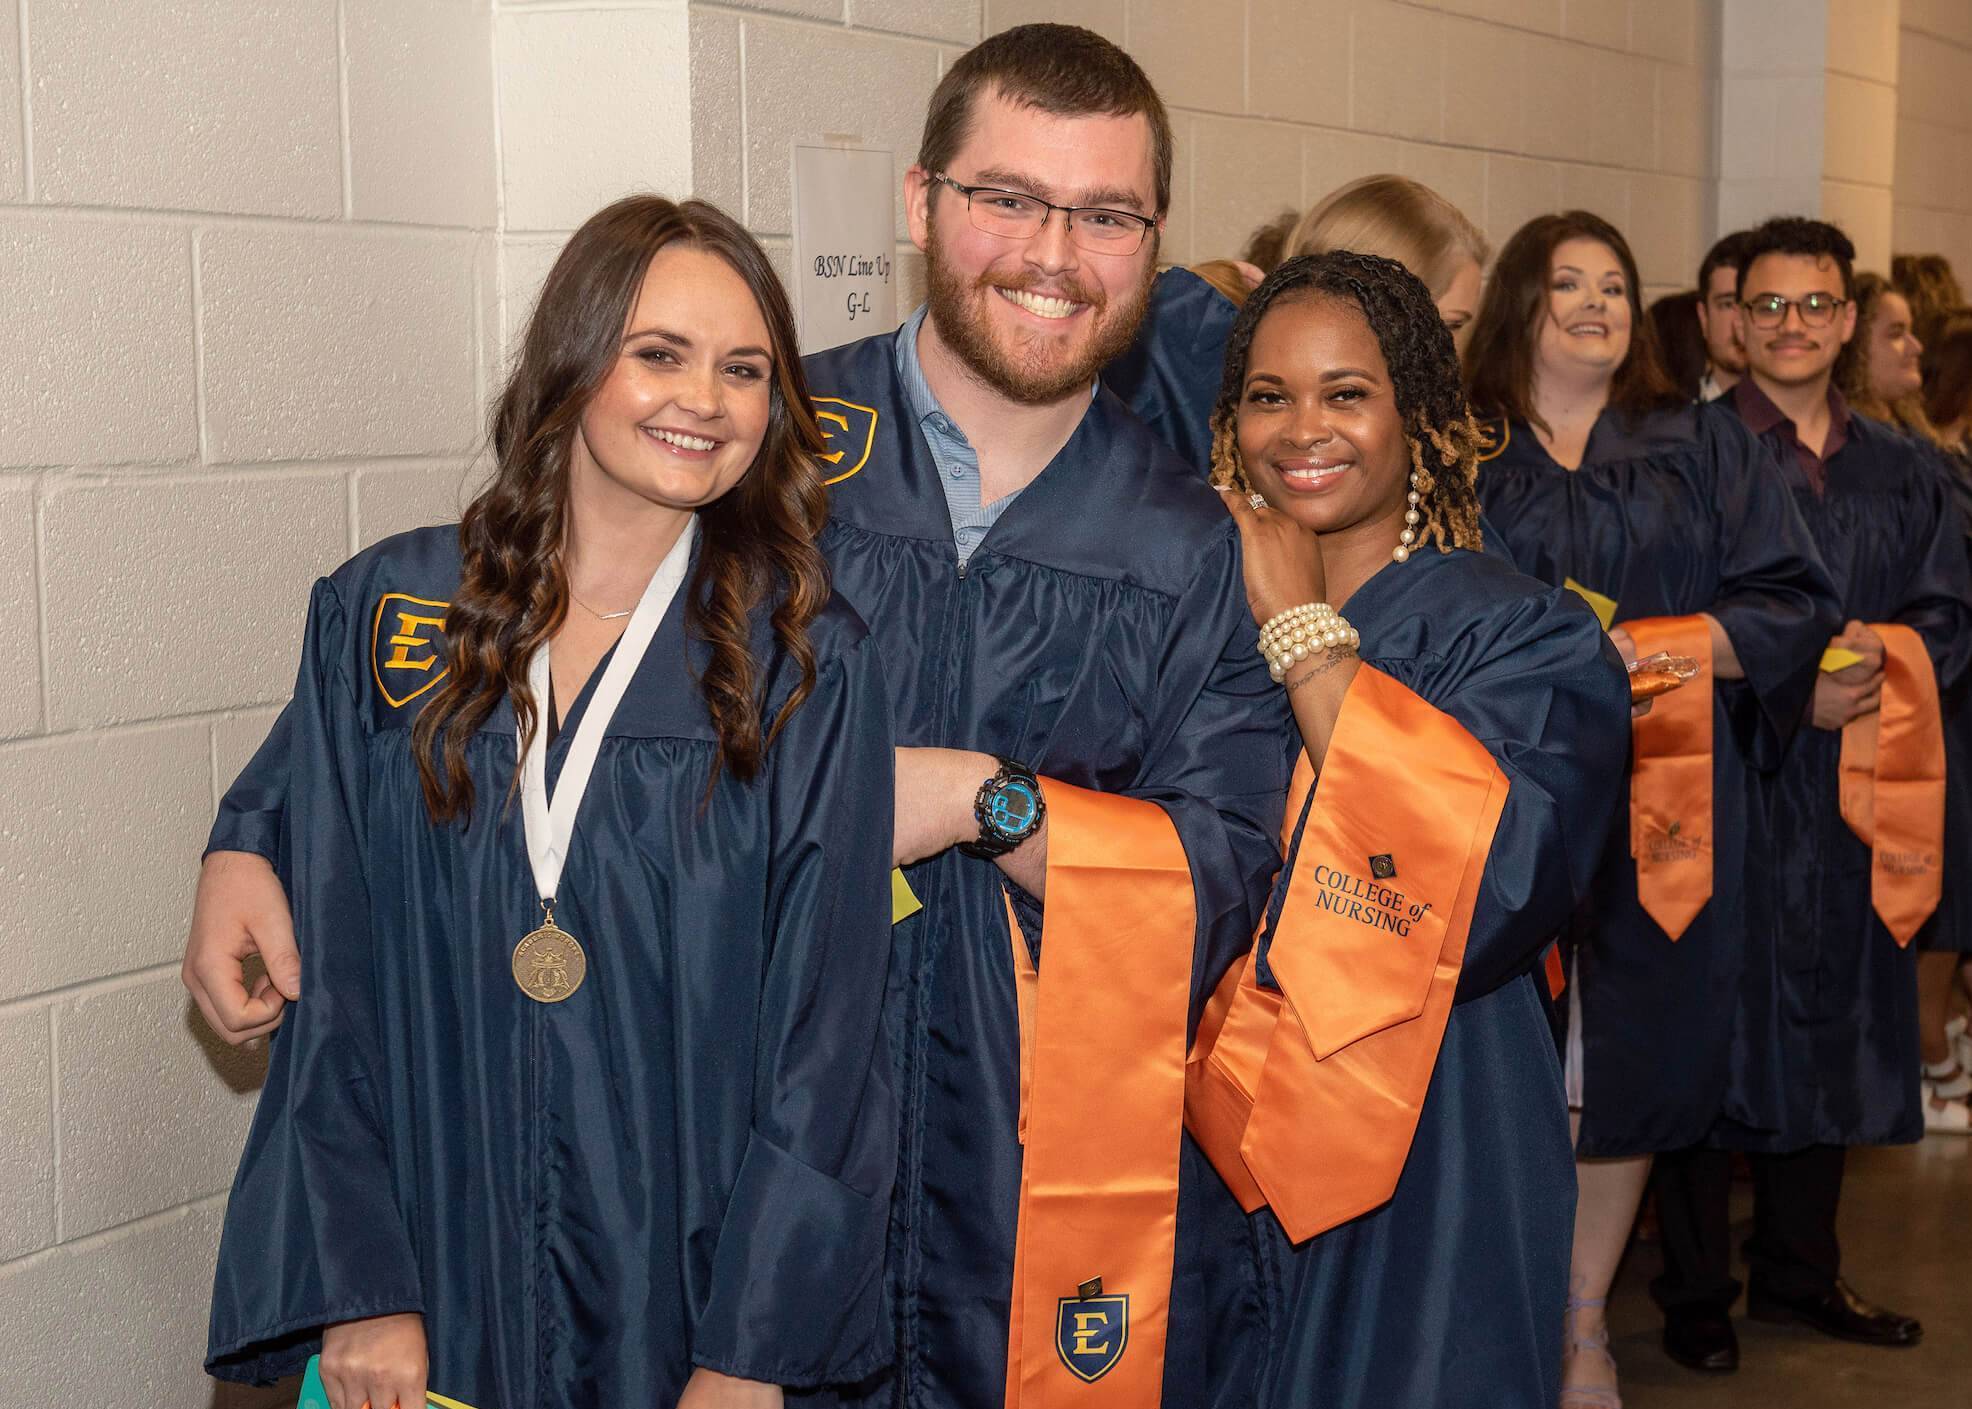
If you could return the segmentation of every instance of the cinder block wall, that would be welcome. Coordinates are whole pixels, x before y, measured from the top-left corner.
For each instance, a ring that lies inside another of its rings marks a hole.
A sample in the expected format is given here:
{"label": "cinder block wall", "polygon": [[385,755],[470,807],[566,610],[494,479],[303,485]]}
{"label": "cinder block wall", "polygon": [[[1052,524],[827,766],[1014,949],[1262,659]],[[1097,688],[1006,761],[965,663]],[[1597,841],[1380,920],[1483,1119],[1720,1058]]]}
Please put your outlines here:
{"label": "cinder block wall", "polygon": [[1902,0],[1897,92],[1894,185],[1895,252],[1941,252],[1951,259],[1962,282],[1972,281],[1972,0]]}
{"label": "cinder block wall", "polygon": [[192,1409],[213,1397],[199,1364],[217,1223],[261,1067],[206,1040],[176,978],[195,864],[215,801],[290,689],[309,581],[362,545],[399,528],[449,517],[476,441],[495,335],[497,241],[489,0],[9,0],[0,7],[0,660],[0,878],[0,1182],[0,1405]]}
{"label": "cinder block wall", "polygon": [[[1393,169],[1441,189],[1499,242],[1533,214],[1577,204],[1597,209],[1623,227],[1637,246],[1647,283],[1666,287],[1689,282],[1710,230],[1713,86],[1707,71],[1717,0],[1022,0],[692,0],[694,167],[700,192],[743,212],[752,229],[778,248],[788,239],[788,140],[844,133],[914,155],[924,100],[948,61],[983,34],[1039,19],[1086,24],[1125,45],[1145,66],[1174,110],[1178,142],[1177,192],[1164,257],[1179,262],[1237,253],[1253,226],[1359,175]],[[921,272],[907,256],[899,307],[908,307]]]}

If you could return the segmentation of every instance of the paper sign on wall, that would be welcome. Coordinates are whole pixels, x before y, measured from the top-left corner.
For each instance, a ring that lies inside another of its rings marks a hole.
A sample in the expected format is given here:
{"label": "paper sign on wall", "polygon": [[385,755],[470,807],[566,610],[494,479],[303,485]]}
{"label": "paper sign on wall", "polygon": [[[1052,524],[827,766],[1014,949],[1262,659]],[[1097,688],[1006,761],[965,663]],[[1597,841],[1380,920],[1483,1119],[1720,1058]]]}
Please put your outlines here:
{"label": "paper sign on wall", "polygon": [[793,150],[794,303],[804,355],[896,328],[894,212],[896,203],[894,157],[889,150],[795,144]]}

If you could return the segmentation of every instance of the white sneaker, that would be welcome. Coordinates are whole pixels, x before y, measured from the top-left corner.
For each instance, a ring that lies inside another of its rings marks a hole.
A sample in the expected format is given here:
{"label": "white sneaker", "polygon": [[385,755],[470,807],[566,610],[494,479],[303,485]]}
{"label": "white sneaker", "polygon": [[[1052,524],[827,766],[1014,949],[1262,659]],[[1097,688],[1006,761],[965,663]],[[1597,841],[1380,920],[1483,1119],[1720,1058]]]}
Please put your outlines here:
{"label": "white sneaker", "polygon": [[1972,1135],[1972,1108],[1963,1100],[1943,1100],[1941,1105],[1931,1082],[1923,1082],[1924,1115],[1926,1132],[1956,1135]]}
{"label": "white sneaker", "polygon": [[1941,1100],[1963,1100],[1972,1094],[1972,1078],[1952,1054],[1940,1063],[1922,1063],[1922,1077],[1934,1097]]}
{"label": "white sneaker", "polygon": [[1961,1069],[1972,1070],[1972,1025],[1965,1016],[1952,1018],[1946,1025],[1945,1032],[1956,1060]]}

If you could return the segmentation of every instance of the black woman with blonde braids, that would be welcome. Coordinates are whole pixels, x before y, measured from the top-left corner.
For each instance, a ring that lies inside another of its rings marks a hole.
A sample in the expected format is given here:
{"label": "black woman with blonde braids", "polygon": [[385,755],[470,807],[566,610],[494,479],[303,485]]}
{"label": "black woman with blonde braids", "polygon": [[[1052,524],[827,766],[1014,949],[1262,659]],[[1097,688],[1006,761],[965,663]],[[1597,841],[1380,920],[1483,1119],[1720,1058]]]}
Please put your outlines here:
{"label": "black woman with blonde braids", "polygon": [[1269,665],[1294,713],[1295,780],[1283,825],[1285,855],[1251,957],[1213,995],[1190,1064],[1188,1124],[1257,1222],[1275,1278],[1271,1356],[1253,1401],[1277,1409],[1359,1405],[1483,1406],[1553,1402],[1574,1188],[1560,1072],[1548,1026],[1540,954],[1586,889],[1613,814],[1628,736],[1629,694],[1618,658],[1582,601],[1482,555],[1474,479],[1480,440],[1461,391],[1453,341],[1424,284],[1392,260],[1341,251],[1289,259],[1253,292],[1233,329],[1213,426],[1212,474],[1241,530],[1246,591]]}

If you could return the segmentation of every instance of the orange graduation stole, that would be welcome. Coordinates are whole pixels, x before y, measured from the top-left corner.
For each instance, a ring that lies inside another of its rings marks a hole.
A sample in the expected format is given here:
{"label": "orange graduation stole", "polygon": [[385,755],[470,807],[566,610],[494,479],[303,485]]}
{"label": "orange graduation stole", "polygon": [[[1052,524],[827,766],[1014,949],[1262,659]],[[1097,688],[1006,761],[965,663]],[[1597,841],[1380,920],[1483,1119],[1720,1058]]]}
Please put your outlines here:
{"label": "orange graduation stole", "polygon": [[1939,699],[1932,663],[1920,635],[1910,627],[1893,624],[1872,624],[1886,647],[1880,709],[1851,721],[1842,731],[1839,768],[1839,808],[1854,834],[1872,849],[1872,904],[1899,946],[1906,946],[1935,909],[1941,897],[1946,769]]}
{"label": "orange graduation stole", "polygon": [[[1252,954],[1213,994],[1187,1069],[1188,1126],[1247,1211],[1269,1204],[1292,1240],[1301,1241],[1388,1201],[1407,1158],[1453,1000],[1481,881],[1509,784],[1489,753],[1456,722],[1393,679],[1365,665],[1349,688],[1305,824],[1267,957],[1278,991],[1261,986]],[[1285,829],[1291,831],[1315,781],[1305,755],[1297,770]]]}
{"label": "orange graduation stole", "polygon": [[1675,942],[1713,895],[1714,693],[1712,639],[1707,618],[1694,616],[1643,619],[1620,623],[1634,641],[1639,659],[1662,652],[1695,658],[1701,667],[1698,677],[1654,700],[1648,714],[1634,720],[1630,802],[1630,849],[1636,865],[1639,904]]}
{"label": "orange graduation stole", "polygon": [[1005,1404],[1008,1409],[1154,1409],[1160,1401],[1173,1267],[1185,1078],[1185,1045],[1194,948],[1195,904],[1188,859],[1169,816],[1158,805],[1043,780],[1048,814],[1048,856],[1041,967],[1038,972],[1009,904],[1021,1037],[1019,1122],[1024,1151],[1012,1292]]}

